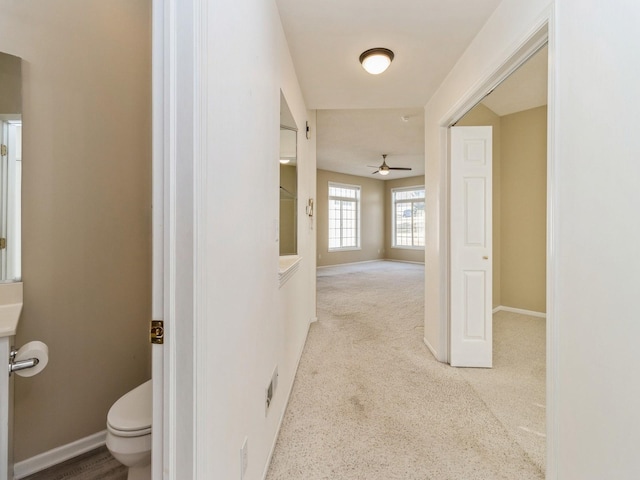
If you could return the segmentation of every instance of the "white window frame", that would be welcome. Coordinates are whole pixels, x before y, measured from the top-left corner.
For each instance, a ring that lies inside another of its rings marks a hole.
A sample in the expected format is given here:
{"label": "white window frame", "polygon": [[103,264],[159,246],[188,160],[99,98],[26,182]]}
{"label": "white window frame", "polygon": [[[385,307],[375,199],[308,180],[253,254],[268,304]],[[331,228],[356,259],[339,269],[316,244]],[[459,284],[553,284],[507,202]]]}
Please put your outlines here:
{"label": "white window frame", "polygon": [[[330,181],[328,184],[328,199],[327,206],[329,214],[330,212],[330,208],[331,200],[354,201],[354,199],[349,197],[340,197],[331,195],[331,188],[339,188],[352,189],[357,191],[357,198],[355,199],[356,207],[356,246],[348,246],[332,247],[328,246],[328,251],[331,252],[355,250],[361,250],[361,199],[362,189],[360,185],[355,185],[339,183]],[[331,229],[328,219],[328,230],[327,235],[328,245],[331,245]],[[342,235],[343,227],[341,223],[340,231],[341,233],[341,246],[342,244]],[[329,220],[329,215],[327,217]]]}
{"label": "white window frame", "polygon": [[[397,245],[396,242],[397,239],[396,230],[397,225],[396,220],[396,204],[395,193],[418,190],[425,190],[425,185],[417,185],[415,186],[392,188],[391,191],[391,213],[392,211],[391,220],[392,224],[391,233],[391,248],[415,250],[424,250],[425,245]],[[404,203],[409,202],[414,203],[421,202],[425,203],[425,215],[426,213],[426,191],[423,197],[417,197],[414,199],[408,199],[400,200],[400,203]],[[423,241],[426,245],[426,222],[425,223],[425,237]],[[412,244],[416,242],[413,236],[413,227],[412,229]],[[412,216],[412,223],[413,221],[413,214]]]}

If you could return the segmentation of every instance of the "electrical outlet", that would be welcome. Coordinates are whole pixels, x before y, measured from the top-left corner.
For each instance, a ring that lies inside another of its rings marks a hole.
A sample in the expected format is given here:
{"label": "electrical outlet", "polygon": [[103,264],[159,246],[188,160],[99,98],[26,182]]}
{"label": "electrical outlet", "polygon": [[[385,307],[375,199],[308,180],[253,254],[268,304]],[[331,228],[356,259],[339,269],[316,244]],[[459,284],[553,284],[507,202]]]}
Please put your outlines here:
{"label": "electrical outlet", "polygon": [[318,259],[321,259],[322,257],[322,255],[320,254],[318,254]]}
{"label": "electrical outlet", "polygon": [[241,473],[240,480],[243,480],[248,467],[248,439],[246,436],[240,451],[241,469]]}

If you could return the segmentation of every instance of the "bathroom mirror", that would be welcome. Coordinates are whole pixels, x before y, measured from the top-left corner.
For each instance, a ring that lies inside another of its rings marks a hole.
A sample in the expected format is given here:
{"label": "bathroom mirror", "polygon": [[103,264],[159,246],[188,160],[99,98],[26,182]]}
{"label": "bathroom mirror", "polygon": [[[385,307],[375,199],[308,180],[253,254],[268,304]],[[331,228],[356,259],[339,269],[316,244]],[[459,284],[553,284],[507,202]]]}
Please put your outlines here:
{"label": "bathroom mirror", "polygon": [[281,91],[280,96],[280,155],[279,159],[280,165],[280,206],[279,229],[279,250],[281,255],[297,255],[297,127],[287,103]]}
{"label": "bathroom mirror", "polygon": [[10,282],[21,281],[21,208],[22,148],[22,91],[21,58],[0,52],[0,195],[0,282]]}

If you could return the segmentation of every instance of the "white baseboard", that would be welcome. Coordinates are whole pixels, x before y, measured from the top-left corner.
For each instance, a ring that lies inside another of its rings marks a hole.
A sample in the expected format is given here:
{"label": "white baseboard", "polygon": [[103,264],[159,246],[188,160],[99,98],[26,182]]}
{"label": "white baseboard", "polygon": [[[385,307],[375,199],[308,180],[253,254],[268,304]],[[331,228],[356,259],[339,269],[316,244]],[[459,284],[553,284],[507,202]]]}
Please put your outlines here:
{"label": "white baseboard", "polygon": [[514,313],[526,315],[541,318],[546,318],[546,313],[533,311],[522,309],[511,307],[503,306],[499,306],[493,309],[493,313],[496,313],[500,311],[504,311]]}
{"label": "white baseboard", "polygon": [[106,430],[94,434],[48,451],[14,464],[14,479],[18,480],[58,464],[104,445],[106,441]]}
{"label": "white baseboard", "polygon": [[420,262],[404,260],[394,259],[387,258],[383,260],[387,261],[401,263],[416,264],[421,265],[425,265],[425,262]]}
{"label": "white baseboard", "polygon": [[329,265],[316,266],[318,267],[315,268],[320,269],[342,266],[351,265],[355,265],[382,261],[386,260],[381,258],[379,259],[370,260],[354,262],[341,263]]}
{"label": "white baseboard", "polygon": [[437,361],[439,359],[437,352],[425,337],[423,337],[423,340],[425,344]]}

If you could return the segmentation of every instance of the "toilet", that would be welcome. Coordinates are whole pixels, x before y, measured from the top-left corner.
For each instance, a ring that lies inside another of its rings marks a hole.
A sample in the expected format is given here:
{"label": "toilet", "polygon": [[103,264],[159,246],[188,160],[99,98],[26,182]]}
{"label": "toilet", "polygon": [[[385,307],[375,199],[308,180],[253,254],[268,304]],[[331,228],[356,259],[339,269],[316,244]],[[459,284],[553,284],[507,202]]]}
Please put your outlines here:
{"label": "toilet", "polygon": [[151,480],[151,435],[152,413],[152,380],[149,380],[124,395],[113,404],[107,415],[107,429],[106,446],[115,459],[129,468],[127,480]]}

